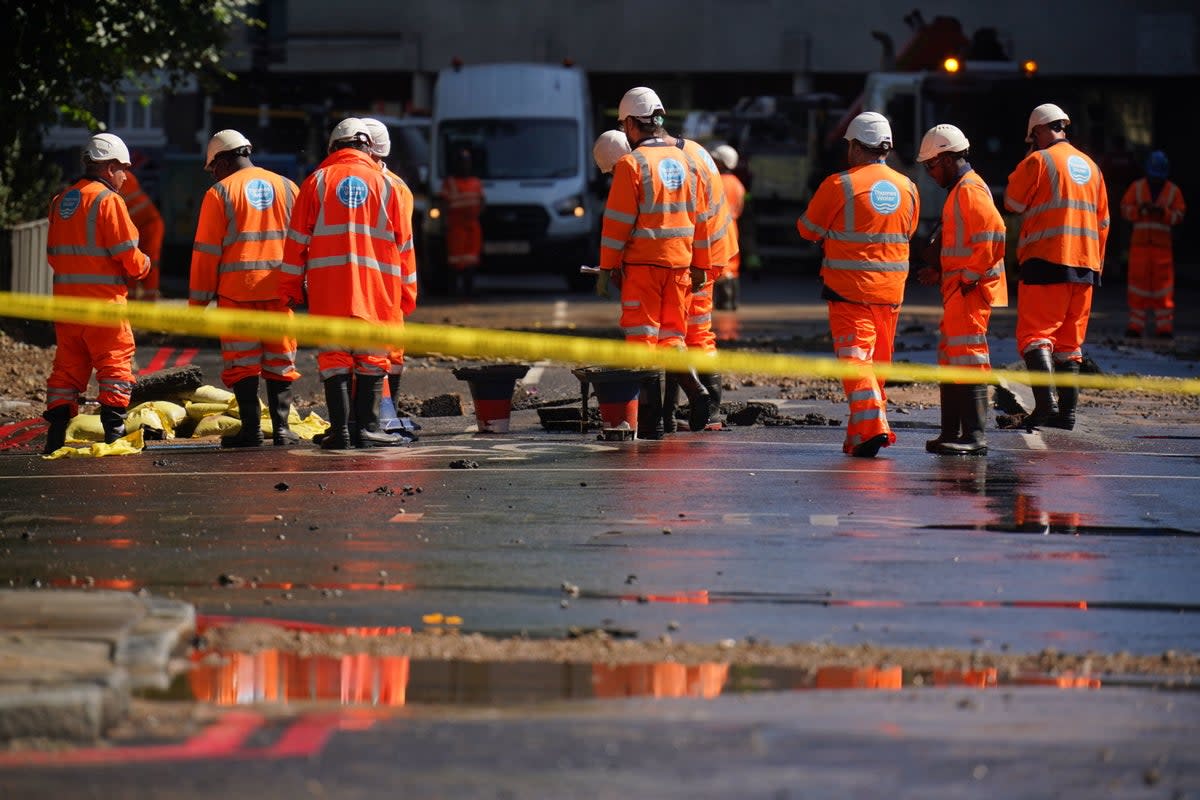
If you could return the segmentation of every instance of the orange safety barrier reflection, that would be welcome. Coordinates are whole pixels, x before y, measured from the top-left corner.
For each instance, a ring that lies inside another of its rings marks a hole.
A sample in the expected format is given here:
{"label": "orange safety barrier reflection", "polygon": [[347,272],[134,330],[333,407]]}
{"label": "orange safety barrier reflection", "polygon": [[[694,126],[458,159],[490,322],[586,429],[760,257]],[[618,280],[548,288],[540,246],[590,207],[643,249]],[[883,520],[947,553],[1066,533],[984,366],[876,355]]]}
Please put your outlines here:
{"label": "orange safety barrier reflection", "polygon": [[816,671],[815,689],[859,689],[898,690],[902,688],[902,670],[900,666],[877,667],[861,667],[825,666]]}
{"label": "orange safety barrier reflection", "polygon": [[220,658],[220,664],[196,663],[188,674],[189,685],[195,699],[220,705],[235,705],[265,702],[309,701],[330,701],[346,704],[399,706],[405,705],[410,663],[408,656],[372,656],[365,654],[338,656],[305,656],[274,650],[266,650],[256,653],[215,654]]}
{"label": "orange safety barrier reflection", "polygon": [[964,686],[978,688],[992,688],[998,686],[998,670],[994,668],[983,668],[979,669],[954,671],[942,670],[934,670],[932,674],[932,683],[935,687]]}
{"label": "orange safety barrier reflection", "polygon": [[658,698],[671,697],[689,697],[709,699],[719,696],[728,676],[729,664],[709,663],[691,666],[675,663],[652,663],[648,664],[616,665],[595,664],[592,668],[592,688],[596,698],[612,698],[646,696]]}

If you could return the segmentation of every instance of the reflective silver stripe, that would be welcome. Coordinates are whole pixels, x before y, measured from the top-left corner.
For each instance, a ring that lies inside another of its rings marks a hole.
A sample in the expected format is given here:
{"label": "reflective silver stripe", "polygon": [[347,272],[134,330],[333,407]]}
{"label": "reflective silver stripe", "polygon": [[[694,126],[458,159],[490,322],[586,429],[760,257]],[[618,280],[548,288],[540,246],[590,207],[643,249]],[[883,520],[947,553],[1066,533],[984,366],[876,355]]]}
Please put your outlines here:
{"label": "reflective silver stripe", "polygon": [[274,375],[282,377],[286,377],[294,367],[294,358],[291,362],[277,365],[265,362],[262,365],[262,370],[264,374]]}
{"label": "reflective silver stripe", "polygon": [[138,242],[137,238],[132,240],[128,240],[110,246],[107,251],[109,255],[114,257],[120,254],[137,248]]}
{"label": "reflective silver stripe", "polygon": [[695,326],[711,322],[712,317],[711,313],[688,317],[686,321],[689,326]]}
{"label": "reflective silver stripe", "polygon": [[1021,237],[1019,243],[1021,245],[1056,236],[1074,235],[1089,239],[1099,239],[1098,233],[1094,230],[1069,226],[1061,226],[1061,227],[1046,229],[1034,232],[1026,236]]}
{"label": "reflective silver stripe", "polygon": [[1067,199],[1057,199],[1048,201],[1044,203],[1028,208],[1025,212],[1026,217],[1031,217],[1049,210],[1068,209],[1078,210],[1094,214],[1098,211],[1095,204],[1087,201]]}
{"label": "reflective silver stripe", "polygon": [[1106,217],[1099,221],[1098,228],[1101,230],[1107,229],[1110,225],[1110,217]]}
{"label": "reflective silver stripe", "polygon": [[1004,273],[1004,260],[1002,258],[985,273],[983,277],[998,277]]}
{"label": "reflective silver stripe", "polygon": [[1163,223],[1151,222],[1138,222],[1134,224],[1134,231],[1148,230],[1170,231],[1170,226]]}
{"label": "reflective silver stripe", "polygon": [[836,349],[836,354],[838,358],[846,358],[851,359],[866,360],[870,359],[871,355],[870,351],[864,348],[856,347],[844,347]]}
{"label": "reflective silver stripe", "polygon": [[261,354],[231,359],[224,359],[223,364],[226,368],[231,367],[237,367],[257,365],[261,363]]}
{"label": "reflective silver stripe", "polygon": [[108,379],[98,380],[98,384],[100,388],[108,388],[112,390],[128,392],[132,389],[132,382],[126,381]]}
{"label": "reflective silver stripe", "polygon": [[986,334],[967,334],[965,335],[948,337],[947,342],[948,346],[963,346],[975,344],[987,344]]}
{"label": "reflective silver stripe", "polygon": [[997,231],[984,231],[972,235],[970,238],[970,243],[993,242],[1006,242],[1006,233]]}
{"label": "reflective silver stripe", "polygon": [[1026,208],[1025,204],[1018,202],[1006,190],[1005,197],[1005,206],[1016,213],[1023,213]]}
{"label": "reflective silver stripe", "polygon": [[653,229],[637,228],[632,231],[631,238],[663,239],[678,238],[685,238],[690,239],[694,237],[695,228],[692,226],[677,228],[661,228]]}
{"label": "reflective silver stripe", "polygon": [[949,365],[967,366],[974,365],[990,365],[990,360],[988,355],[982,354],[967,354],[948,358],[946,362]]}
{"label": "reflective silver stripe", "polygon": [[643,199],[639,204],[639,210],[652,204],[653,200],[653,181],[648,162],[644,154],[634,150],[632,154],[635,161],[638,165],[639,175],[639,179],[642,186]]}
{"label": "reflective silver stripe", "polygon": [[311,270],[315,269],[332,268],[348,266],[361,267],[375,270],[384,274],[399,277],[403,275],[403,268],[399,265],[391,264],[366,257],[356,253],[337,255],[314,259],[310,259],[307,264],[307,269]]}
{"label": "reflective silver stripe", "polygon": [[322,380],[341,375],[349,375],[351,371],[349,367],[335,367],[337,368],[321,369],[319,373]]}
{"label": "reflective silver stripe", "polygon": [[53,284],[64,285],[124,285],[126,281],[123,277],[115,275],[81,274],[61,274],[55,273],[53,280]]}
{"label": "reflective silver stripe", "polygon": [[293,276],[301,276],[304,270],[303,266],[293,265],[286,262],[281,264],[280,269],[282,274]]}
{"label": "reflective silver stripe", "polygon": [[281,230],[263,230],[261,231],[245,231],[238,234],[235,240],[239,242],[260,241],[271,241],[280,240],[285,237],[285,232]]}
{"label": "reflective silver stripe", "polygon": [[874,233],[831,230],[826,233],[826,238],[830,240],[872,244],[905,244],[909,242],[909,237],[899,233]]}
{"label": "reflective silver stripe", "polygon": [[207,255],[220,256],[223,252],[221,247],[217,245],[212,245],[196,242],[193,247],[194,251],[202,253]]}
{"label": "reflective silver stripe", "polygon": [[854,213],[854,198],[852,180],[849,172],[842,172],[836,177],[842,187],[844,198],[843,223],[843,230],[848,232],[853,231],[855,226]]}
{"label": "reflective silver stripe", "polygon": [[416,273],[411,273],[402,277],[402,283],[406,285],[412,284],[416,284],[418,281],[418,277]]}
{"label": "reflective silver stripe", "polygon": [[1052,346],[1052,342],[1049,339],[1044,338],[1040,339],[1034,339],[1028,344],[1022,352],[1022,355],[1040,349],[1047,349]]}
{"label": "reflective silver stripe", "polygon": [[60,245],[47,248],[47,255],[60,255],[69,256],[73,255],[84,256],[97,256],[101,257],[108,256],[109,252],[106,248],[89,245]]}
{"label": "reflective silver stripe", "polygon": [[855,412],[850,415],[849,420],[850,424],[858,423],[870,420],[875,420],[881,418],[881,411],[877,408],[871,408]]}
{"label": "reflective silver stripe", "polygon": [[622,327],[623,334],[627,336],[659,336],[659,328],[655,326],[635,326],[633,327]]}
{"label": "reflective silver stripe", "polygon": [[[1060,190],[1060,180],[1056,164],[1051,153],[1047,148],[1039,152],[1046,166],[1050,181],[1050,196],[1054,198],[1061,198],[1062,194]],[[1034,213],[1033,209],[1026,213]]]}
{"label": "reflective silver stripe", "polygon": [[656,204],[647,209],[645,213],[665,213],[683,211],[691,213],[695,213],[695,205],[693,201],[690,200],[686,201],[677,201],[660,204]]}
{"label": "reflective silver stripe", "polygon": [[641,305],[640,300],[633,299],[635,300],[622,300],[621,304],[623,308],[640,308]]}
{"label": "reflective silver stripe", "polygon": [[261,342],[257,341],[233,340],[222,339],[220,344],[222,352],[244,352],[261,350]]}
{"label": "reflective silver stripe", "polygon": [[310,242],[311,238],[308,234],[303,234],[290,227],[287,233],[288,238],[302,245],[307,246]]}
{"label": "reflective silver stripe", "polygon": [[215,295],[215,292],[211,291],[191,291],[189,294],[189,299],[191,300],[203,302],[211,302]]}
{"label": "reflective silver stripe", "polygon": [[619,240],[605,237],[601,239],[601,246],[617,250],[623,250],[626,242]]}
{"label": "reflective silver stripe", "polygon": [[853,260],[831,259],[825,258],[822,266],[837,270],[859,270],[877,272],[889,272],[908,271],[909,266],[907,262],[878,262]]}
{"label": "reflective silver stripe", "polygon": [[663,329],[665,330],[660,330],[658,335],[659,339],[680,338],[685,338],[685,332],[668,329]]}
{"label": "reflective silver stripe", "polygon": [[412,239],[410,238],[405,240],[402,244],[398,244],[398,250],[401,254],[412,251],[414,249],[414,245]]}
{"label": "reflective silver stripe", "polygon": [[816,225],[805,215],[799,219],[800,224],[813,233],[822,238],[826,237],[829,233],[826,229]]}
{"label": "reflective silver stripe", "polygon": [[219,264],[218,270],[219,274],[223,274],[246,271],[267,270],[272,270],[279,267],[280,261],[270,261],[227,262]]}
{"label": "reflective silver stripe", "polygon": [[606,209],[603,215],[605,219],[609,219],[619,223],[632,224],[637,220],[637,214],[630,214],[610,209]]}
{"label": "reflective silver stripe", "polygon": [[948,257],[968,257],[972,255],[973,251],[970,247],[944,247],[940,249],[940,254],[943,258]]}
{"label": "reflective silver stripe", "polygon": [[1056,352],[1052,354],[1053,361],[1057,365],[1061,365],[1082,358],[1082,352],[1079,348],[1075,350],[1067,352]]}

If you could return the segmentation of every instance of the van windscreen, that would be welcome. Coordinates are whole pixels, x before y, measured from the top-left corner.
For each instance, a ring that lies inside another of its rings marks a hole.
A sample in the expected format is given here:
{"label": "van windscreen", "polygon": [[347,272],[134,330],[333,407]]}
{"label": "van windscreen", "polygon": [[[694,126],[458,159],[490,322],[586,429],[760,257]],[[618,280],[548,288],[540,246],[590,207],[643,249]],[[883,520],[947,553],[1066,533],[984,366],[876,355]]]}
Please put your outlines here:
{"label": "van windscreen", "polygon": [[470,152],[472,159],[472,173],[483,179],[543,179],[571,177],[579,172],[578,122],[567,119],[456,119],[442,121],[439,126],[439,167],[442,175],[452,174],[455,161],[454,155],[464,149]]}

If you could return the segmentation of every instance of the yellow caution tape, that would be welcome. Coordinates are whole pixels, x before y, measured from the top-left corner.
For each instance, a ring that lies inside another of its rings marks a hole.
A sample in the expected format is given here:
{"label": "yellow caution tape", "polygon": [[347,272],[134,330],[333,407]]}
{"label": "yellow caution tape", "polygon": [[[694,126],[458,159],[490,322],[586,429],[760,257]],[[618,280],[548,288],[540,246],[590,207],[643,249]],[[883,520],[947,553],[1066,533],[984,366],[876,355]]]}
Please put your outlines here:
{"label": "yellow caution tape", "polygon": [[[466,357],[527,361],[553,360],[561,362],[637,369],[658,367],[674,371],[693,367],[703,372],[839,379],[862,376],[862,365],[833,358],[720,350],[716,353],[654,349],[620,340],[408,323],[401,327],[348,318],[285,314],[252,310],[203,308],[131,300],[125,304],[88,299],[0,292],[0,316],[112,326],[127,320],[135,328],[216,338],[233,335],[253,339],[293,338],[305,345],[384,349],[400,345],[409,353],[438,353]],[[1006,380],[1029,385],[1076,385],[1084,388],[1121,389],[1180,394],[1200,394],[1200,379],[1138,376],[1046,374],[1004,370],[985,372],[969,368],[892,362],[872,365],[876,374],[888,380],[939,383],[998,383]]]}

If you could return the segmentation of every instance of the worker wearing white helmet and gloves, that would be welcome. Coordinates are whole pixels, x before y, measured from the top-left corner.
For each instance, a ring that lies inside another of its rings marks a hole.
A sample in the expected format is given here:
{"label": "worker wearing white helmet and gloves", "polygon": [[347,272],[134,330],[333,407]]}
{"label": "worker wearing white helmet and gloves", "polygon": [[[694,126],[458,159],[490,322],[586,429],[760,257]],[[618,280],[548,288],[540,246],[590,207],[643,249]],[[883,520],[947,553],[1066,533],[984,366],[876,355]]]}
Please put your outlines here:
{"label": "worker wearing white helmet and gloves", "polygon": [[[919,271],[918,279],[929,286],[940,282],[943,305],[937,363],[985,372],[991,370],[987,334],[992,307],[1007,305],[1007,286],[1004,272],[1005,226],[988,186],[967,161],[970,143],[959,127],[943,123],[930,129],[922,140],[917,160],[948,194],[943,206],[939,231],[934,240],[933,263]],[[926,451],[942,454],[986,455],[987,449],[985,429],[988,404],[988,385],[982,381],[971,384],[940,384],[941,430],[937,438],[926,441]]]}
{"label": "worker wearing white helmet and gloves", "polygon": [[[418,275],[412,223],[414,204],[413,193],[405,181],[389,168],[385,159],[391,152],[390,134],[386,125],[377,119],[364,117],[362,121],[366,127],[371,139],[371,155],[384,176],[400,196],[404,211],[402,240],[398,240],[402,270],[401,313],[405,316],[412,314],[415,309],[418,295]],[[401,347],[394,345],[387,351],[390,364],[387,379],[388,392],[394,409],[399,391],[399,385],[405,369],[404,352]],[[402,424],[394,430],[385,425],[385,429],[413,440],[417,437],[409,431],[416,423],[410,423],[406,426]]]}
{"label": "worker wearing white helmet and gloves", "polygon": [[[139,234],[119,193],[131,161],[128,148],[120,138],[107,132],[92,136],[82,152],[83,177],[51,199],[46,254],[53,273],[53,296],[84,298],[125,305],[128,294],[127,281],[145,278],[151,268],[150,257],[139,249]],[[124,419],[133,385],[132,360],[136,346],[128,320],[112,326],[55,322],[57,348],[47,384],[47,407],[43,417],[50,423],[44,450],[48,455],[64,445],[69,421],[78,414],[79,397],[86,391],[94,369],[99,388],[100,416],[106,444],[125,435]]]}
{"label": "worker wearing white helmet and gloves", "polygon": [[[299,187],[289,179],[253,164],[250,157],[253,149],[249,140],[239,131],[228,129],[217,132],[209,141],[203,166],[216,181],[203,198],[194,242],[189,281],[189,305],[203,307],[215,300],[218,307],[293,314],[280,298],[278,285],[284,249],[284,239]],[[288,421],[292,400],[291,384],[301,375],[295,368],[297,341],[289,337],[264,339],[233,335],[220,337],[224,367],[221,379],[235,394],[242,426],[236,434],[222,439],[222,447],[257,447],[264,441],[259,412],[259,381],[265,379],[273,443],[278,446],[296,444],[300,438],[289,429]]]}
{"label": "worker wearing white helmet and gloves", "polygon": [[[1028,119],[1026,139],[1033,147],[1010,175],[1005,195],[1005,207],[1022,215],[1017,254],[1020,281],[1016,332],[1018,349],[1031,373],[1039,373],[1046,381],[1032,386],[1036,407],[1025,420],[1027,431],[1042,426],[1073,429],[1079,392],[1073,378],[1079,373],[1094,288],[1100,284],[1110,223],[1107,193],[1104,178],[1095,162],[1067,140],[1068,115],[1056,105],[1048,103],[1035,108]],[[1059,388],[1057,405],[1054,396],[1053,372],[1068,376]]]}
{"label": "worker wearing white helmet and gloves", "polygon": [[863,112],[851,120],[845,135],[850,170],[829,176],[820,185],[796,226],[802,238],[823,243],[824,257],[820,273],[823,284],[822,296],[827,302],[836,358],[864,366],[860,375],[842,380],[850,409],[843,452],[856,457],[874,457],[881,447],[889,446],[896,441],[886,417],[886,395],[883,382],[869,366],[876,362],[890,362],[909,263],[909,241],[915,233],[919,218],[919,199],[915,183],[884,163],[894,144],[889,120],[877,112]]}

